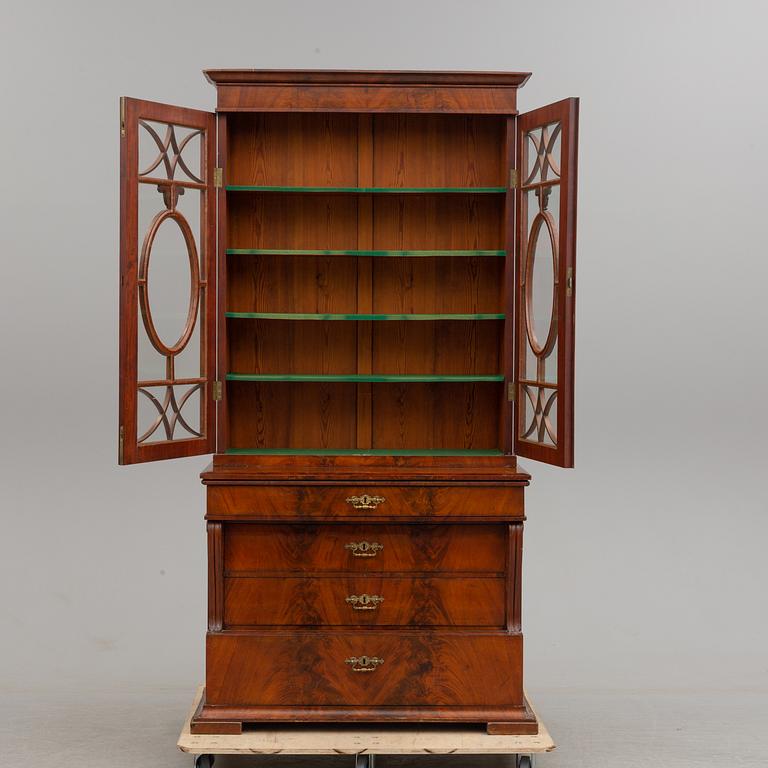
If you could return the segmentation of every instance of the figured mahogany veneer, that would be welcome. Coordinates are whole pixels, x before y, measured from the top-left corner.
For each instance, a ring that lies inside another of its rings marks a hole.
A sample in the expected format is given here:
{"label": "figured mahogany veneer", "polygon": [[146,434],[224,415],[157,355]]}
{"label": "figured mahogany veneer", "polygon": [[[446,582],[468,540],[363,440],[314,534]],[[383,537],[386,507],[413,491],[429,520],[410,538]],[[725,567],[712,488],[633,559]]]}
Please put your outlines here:
{"label": "figured mahogany veneer", "polygon": [[505,572],[507,551],[506,526],[502,524],[482,525],[474,524],[398,525],[364,524],[276,525],[261,523],[235,523],[227,525],[223,546],[225,576],[259,575],[265,572],[314,573],[342,572],[348,574],[415,572],[467,573],[500,575]]}
{"label": "figured mahogany veneer", "polygon": [[277,576],[270,578],[226,578],[224,586],[224,628],[239,628],[250,626],[424,626],[504,627],[505,623],[505,582],[503,578],[479,578],[475,577],[435,578],[378,576],[358,577],[294,577]]}
{"label": "figured mahogany veneer", "polygon": [[520,633],[520,581],[522,548],[523,490],[529,477],[506,457],[486,458],[476,464],[467,458],[322,457],[219,457],[203,476],[208,487],[209,573],[210,592],[206,699],[191,723],[194,732],[237,732],[242,722],[287,719],[363,721],[475,721],[517,733],[536,731],[535,720],[526,706],[522,688],[522,637]]}
{"label": "figured mahogany veneer", "polygon": [[[213,722],[257,718],[261,720],[401,721],[416,718],[423,721],[512,721],[521,733],[536,732],[536,722],[521,693],[520,659],[522,638],[518,635],[435,633],[414,633],[372,630],[368,631],[241,633],[209,635],[207,655],[208,674],[204,706],[196,713],[192,729]],[[355,665],[347,661],[365,656],[381,661],[371,672],[355,671]]]}
{"label": "figured mahogany veneer", "polygon": [[206,70],[205,74],[217,87],[219,110],[234,111],[288,112],[315,111],[328,112],[469,113],[516,114],[516,91],[529,77],[531,73],[395,72],[371,72],[284,70]]}
{"label": "figured mahogany veneer", "polygon": [[[498,519],[523,518],[523,490],[516,487],[484,487],[473,489],[457,486],[400,487],[395,485],[335,486],[297,486],[209,486],[208,491],[208,517],[236,519],[243,518],[306,520],[317,519],[370,520],[396,520],[404,517],[420,519],[465,517],[469,514],[476,519]],[[385,499],[373,509],[358,509],[346,500],[363,494]]]}

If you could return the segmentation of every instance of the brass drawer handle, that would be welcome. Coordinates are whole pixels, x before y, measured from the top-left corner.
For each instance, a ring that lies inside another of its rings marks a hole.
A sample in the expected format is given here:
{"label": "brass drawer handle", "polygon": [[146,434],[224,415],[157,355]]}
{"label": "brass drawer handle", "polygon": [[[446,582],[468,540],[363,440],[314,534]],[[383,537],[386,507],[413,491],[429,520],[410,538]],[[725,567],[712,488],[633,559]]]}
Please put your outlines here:
{"label": "brass drawer handle", "polygon": [[375,542],[360,541],[362,542],[350,542],[345,545],[345,549],[350,550],[353,556],[358,557],[375,557],[379,551],[383,550],[383,544]]}
{"label": "brass drawer handle", "polygon": [[379,496],[371,496],[367,494],[364,494],[360,496],[352,496],[347,498],[346,502],[352,505],[356,509],[375,509],[378,505],[383,503],[386,501],[385,497]]}
{"label": "brass drawer handle", "polygon": [[344,663],[351,665],[353,672],[373,672],[380,665],[384,663],[383,658],[375,657],[361,656],[359,657],[351,657],[346,659]]}
{"label": "brass drawer handle", "polygon": [[376,595],[369,595],[365,593],[360,595],[351,595],[345,598],[345,602],[352,606],[353,610],[375,610],[380,603],[384,601],[383,597]]}

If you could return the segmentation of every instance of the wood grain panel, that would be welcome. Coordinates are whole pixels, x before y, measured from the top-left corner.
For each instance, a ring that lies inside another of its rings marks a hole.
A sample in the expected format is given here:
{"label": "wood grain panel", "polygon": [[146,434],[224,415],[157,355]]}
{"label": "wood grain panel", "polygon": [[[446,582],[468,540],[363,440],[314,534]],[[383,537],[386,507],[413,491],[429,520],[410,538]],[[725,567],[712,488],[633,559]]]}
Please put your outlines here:
{"label": "wood grain panel", "polygon": [[[516,486],[411,486],[370,484],[352,485],[208,485],[207,515],[209,519],[239,518],[309,520],[317,518],[372,521],[376,519],[391,520],[406,518],[421,519],[438,518],[495,519],[512,520],[523,518],[523,488]],[[386,501],[378,504],[374,510],[356,510],[346,499],[365,494],[384,497]]]}
{"label": "wood grain panel", "polygon": [[[273,525],[258,523],[228,523],[224,530],[224,568],[227,575],[276,571],[312,573],[335,572],[359,573],[380,572],[453,572],[497,574],[504,572],[506,559],[506,526],[500,524],[492,525],[374,525],[370,524],[296,525]],[[346,545],[360,542],[375,543],[381,545],[372,556],[356,556]]]}
{"label": "wood grain panel", "polygon": [[393,313],[500,313],[505,312],[500,291],[504,273],[503,260],[497,257],[466,257],[430,258],[383,258],[374,260],[374,312]]}
{"label": "wood grain panel", "polygon": [[275,320],[229,319],[228,324],[230,372],[242,373],[283,374],[356,374],[355,360],[357,335],[354,322],[310,322]]}
{"label": "wood grain panel", "polygon": [[227,311],[246,312],[352,313],[358,311],[355,295],[357,267],[355,258],[340,256],[242,255],[230,255],[226,257],[228,261],[228,276]]}
{"label": "wood grain panel", "polygon": [[418,448],[441,449],[498,449],[498,424],[499,400],[503,394],[502,382],[481,383],[443,383],[373,384],[373,447],[383,449]]}
{"label": "wood grain panel", "polygon": [[231,192],[228,197],[228,248],[345,250],[354,248],[357,241],[357,196],[353,194],[297,193],[284,194],[279,193]]}
{"label": "wood grain panel", "polygon": [[297,186],[355,186],[357,182],[357,116],[346,114],[289,114],[266,114],[250,113],[229,116],[229,166],[228,183],[232,185]]}
{"label": "wood grain panel", "polygon": [[217,109],[221,111],[306,112],[419,112],[487,114],[514,114],[516,110],[516,87],[473,87],[387,86],[269,85],[219,85],[218,90]]}
{"label": "wood grain panel", "polygon": [[235,448],[351,448],[355,447],[356,425],[355,385],[343,383],[298,383],[228,382],[230,447]]}
{"label": "wood grain panel", "polygon": [[323,84],[342,86],[378,84],[392,86],[414,85],[443,86],[469,85],[487,87],[501,86],[518,88],[525,84],[532,73],[520,72],[437,70],[363,70],[303,69],[228,69],[204,69],[205,78],[216,85],[298,84],[308,86]]}
{"label": "wood grain panel", "polygon": [[[431,707],[492,706],[523,706],[522,673],[522,636],[497,634],[411,633],[368,630],[353,632],[325,632],[215,633],[207,637],[207,704],[232,707],[254,705],[297,706],[427,706]],[[385,662],[371,673],[354,672],[346,659],[363,655],[381,657]]]}
{"label": "wood grain panel", "polygon": [[374,247],[378,249],[411,249],[500,250],[504,248],[503,210],[504,195],[451,193],[447,194],[389,194],[377,196],[374,201]]}
{"label": "wood grain panel", "polygon": [[496,375],[501,372],[500,349],[503,323],[494,321],[390,321],[375,324],[373,339],[373,368],[376,373],[389,374],[480,375]]}
{"label": "wood grain panel", "polygon": [[498,186],[506,184],[503,165],[504,133],[504,119],[496,117],[475,115],[419,115],[396,114],[374,116],[374,182],[376,186],[401,186],[408,187],[431,186]]}
{"label": "wood grain panel", "polygon": [[472,489],[487,486],[527,486],[531,476],[518,465],[514,455],[472,456],[451,455],[447,456],[352,455],[333,456],[307,455],[237,455],[215,454],[211,463],[200,475],[204,483],[222,485],[249,484],[302,484],[306,486],[371,484],[375,485],[424,486],[467,486]]}
{"label": "wood grain panel", "polygon": [[[458,577],[454,578],[359,576],[295,577],[279,576],[266,578],[242,577],[225,579],[224,622],[226,628],[253,626],[440,626],[503,627],[505,623],[505,583],[503,578]],[[380,603],[363,608],[347,602],[348,597],[363,595],[383,598]]]}

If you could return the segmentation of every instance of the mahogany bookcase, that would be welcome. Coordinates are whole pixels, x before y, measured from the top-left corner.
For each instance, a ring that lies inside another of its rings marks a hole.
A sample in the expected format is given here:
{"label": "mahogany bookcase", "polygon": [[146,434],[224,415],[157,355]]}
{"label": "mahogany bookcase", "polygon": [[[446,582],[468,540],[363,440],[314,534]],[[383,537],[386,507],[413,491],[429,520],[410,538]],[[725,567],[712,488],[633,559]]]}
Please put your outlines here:
{"label": "mahogany bookcase", "polygon": [[577,101],[572,98],[520,115],[515,102],[528,73],[210,70],[205,73],[217,89],[217,111],[210,113],[127,98],[120,100],[121,227],[119,461],[124,464],[212,453],[214,461],[201,477],[207,488],[209,576],[206,690],[190,728],[197,733],[238,733],[244,723],[269,721],[482,722],[493,733],[536,733],[537,723],[523,695],[521,611],[523,490],[531,477],[517,465],[517,456],[572,467]]}

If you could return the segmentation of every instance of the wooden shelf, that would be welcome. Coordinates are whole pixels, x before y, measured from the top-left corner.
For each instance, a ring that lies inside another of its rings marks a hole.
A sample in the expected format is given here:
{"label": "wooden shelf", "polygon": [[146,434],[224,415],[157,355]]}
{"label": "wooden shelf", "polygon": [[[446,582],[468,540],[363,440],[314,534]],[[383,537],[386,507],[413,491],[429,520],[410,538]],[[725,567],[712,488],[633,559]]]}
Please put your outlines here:
{"label": "wooden shelf", "polygon": [[226,185],[226,191],[237,192],[266,192],[289,193],[327,193],[372,194],[501,194],[508,192],[507,187],[369,187],[276,186],[239,185]]}
{"label": "wooden shelf", "polygon": [[305,320],[324,321],[422,321],[447,320],[504,320],[506,316],[502,313],[439,314],[328,314],[306,313],[275,313],[253,312],[225,312],[226,318],[243,319]]}
{"label": "wooden shelf", "polygon": [[320,256],[353,256],[376,257],[472,257],[481,256],[504,257],[507,251],[502,250],[334,250],[312,249],[233,249],[226,249],[226,255],[276,255],[293,256],[297,255]]}
{"label": "wooden shelf", "polygon": [[384,375],[370,374],[362,375],[352,374],[344,375],[302,374],[252,374],[228,373],[225,379],[229,381],[280,382],[333,382],[364,383],[368,382],[377,383],[461,383],[484,382],[504,382],[504,375]]}
{"label": "wooden shelf", "polygon": [[427,457],[436,456],[500,456],[504,454],[498,449],[363,449],[356,448],[344,449],[272,448],[239,448],[237,449],[228,449],[225,453],[235,455],[295,455],[338,456],[353,455],[364,456],[423,456]]}

